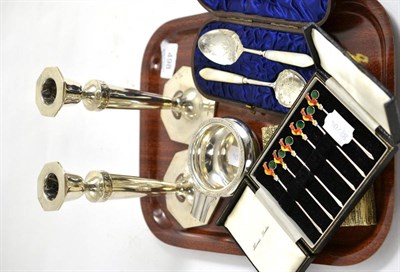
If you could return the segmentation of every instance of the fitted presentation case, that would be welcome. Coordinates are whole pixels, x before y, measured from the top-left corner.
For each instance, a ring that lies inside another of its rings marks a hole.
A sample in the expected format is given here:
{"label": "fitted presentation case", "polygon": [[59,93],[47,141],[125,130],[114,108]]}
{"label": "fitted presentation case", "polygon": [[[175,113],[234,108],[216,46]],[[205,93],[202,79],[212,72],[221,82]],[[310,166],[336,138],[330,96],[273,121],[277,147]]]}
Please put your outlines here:
{"label": "fitted presentation case", "polygon": [[248,53],[242,53],[238,60],[230,65],[220,65],[208,59],[199,49],[197,45],[198,39],[206,32],[216,29],[229,29],[237,33],[244,47],[259,50],[274,50],[303,53],[310,55],[306,40],[302,32],[303,27],[310,23],[321,25],[326,21],[333,6],[334,1],[328,0],[251,1],[239,0],[199,0],[200,4],[209,12],[215,16],[200,29],[193,51],[192,67],[194,81],[198,90],[207,98],[221,102],[233,103],[240,107],[246,107],[252,110],[263,111],[271,111],[286,113],[290,110],[279,103],[275,97],[274,89],[269,87],[246,84],[236,84],[216,82],[203,79],[198,72],[204,68],[212,68],[238,74],[251,79],[268,82],[275,82],[280,72],[286,69],[291,69],[297,72],[307,81],[312,77],[316,70],[314,66],[302,68],[266,59],[261,56]]}
{"label": "fitted presentation case", "polygon": [[311,77],[302,93],[288,113],[248,175],[243,181],[218,222],[227,229],[257,270],[262,271],[304,271],[329,240],[375,179],[393,157],[397,150],[400,137],[399,113],[396,100],[382,84],[351,58],[349,54],[334,41],[318,26],[311,24],[304,31],[310,51],[315,63],[316,73]]}

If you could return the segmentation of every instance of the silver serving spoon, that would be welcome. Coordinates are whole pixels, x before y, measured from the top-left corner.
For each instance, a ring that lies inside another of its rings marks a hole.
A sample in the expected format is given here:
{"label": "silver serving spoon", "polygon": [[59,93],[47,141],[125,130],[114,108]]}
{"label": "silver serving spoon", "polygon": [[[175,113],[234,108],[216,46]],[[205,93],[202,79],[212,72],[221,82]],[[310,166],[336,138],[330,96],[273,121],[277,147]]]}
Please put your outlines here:
{"label": "silver serving spoon", "polygon": [[234,31],[226,29],[214,29],[203,34],[198,41],[198,46],[200,50],[207,58],[216,63],[223,65],[229,65],[235,63],[242,53],[245,52],[260,55],[267,59],[300,67],[307,67],[313,65],[313,59],[307,54],[282,51],[270,50],[261,51],[252,49],[244,48],[238,35]]}
{"label": "silver serving spoon", "polygon": [[213,81],[236,84],[250,84],[269,87],[273,88],[275,92],[275,96],[279,103],[288,108],[290,108],[296,100],[306,84],[306,82],[302,76],[295,71],[290,69],[286,69],[279,73],[278,77],[275,82],[266,82],[257,80],[249,79],[241,75],[229,72],[219,70],[211,68],[204,68],[198,72],[202,78],[206,80]]}

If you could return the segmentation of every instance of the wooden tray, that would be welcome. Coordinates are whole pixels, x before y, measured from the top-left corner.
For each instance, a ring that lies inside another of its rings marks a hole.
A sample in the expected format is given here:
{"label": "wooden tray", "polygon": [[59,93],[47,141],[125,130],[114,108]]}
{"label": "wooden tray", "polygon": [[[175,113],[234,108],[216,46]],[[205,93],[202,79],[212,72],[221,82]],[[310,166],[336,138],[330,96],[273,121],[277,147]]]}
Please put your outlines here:
{"label": "wooden tray", "polygon": [[[383,8],[377,1],[367,0],[346,0],[337,2],[328,20],[322,27],[345,48],[354,55],[360,53],[368,57],[368,62],[364,62],[365,67],[390,90],[395,90],[394,69],[394,49],[392,29],[388,18]],[[317,258],[315,263],[338,265],[348,265],[358,263],[372,255],[382,244],[390,228],[394,207],[394,162],[392,161],[377,180],[375,184],[375,191],[378,225],[368,227],[349,227],[341,228]],[[151,231],[163,242],[180,247],[239,255],[243,253],[224,228],[215,226],[215,222],[228,200],[220,201],[210,223],[206,226],[187,229],[183,229],[167,210],[164,197],[147,197],[140,200],[144,217]],[[163,40],[179,44],[176,68],[185,65],[190,67],[194,40],[200,27],[208,20],[212,18],[210,14],[203,14],[194,16],[177,19],[162,25],[154,34],[148,44],[143,58],[141,80],[141,90],[162,93],[166,80],[160,78],[161,55],[160,44]],[[172,158],[176,152],[187,149],[186,145],[170,141],[160,117],[160,112],[156,110],[141,111],[140,126],[140,176],[150,178],[162,180]],[[246,109],[236,107],[223,103],[217,103],[216,116],[236,116],[245,122],[255,131],[261,142],[261,127],[272,124],[279,124],[284,116],[276,113],[261,114],[252,112]]]}

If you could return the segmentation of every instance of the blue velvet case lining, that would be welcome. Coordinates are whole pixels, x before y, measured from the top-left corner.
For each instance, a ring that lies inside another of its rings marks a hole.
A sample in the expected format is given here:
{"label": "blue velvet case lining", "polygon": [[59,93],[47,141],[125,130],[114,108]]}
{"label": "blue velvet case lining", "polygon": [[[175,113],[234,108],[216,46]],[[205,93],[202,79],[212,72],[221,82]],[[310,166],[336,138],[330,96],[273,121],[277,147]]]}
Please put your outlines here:
{"label": "blue velvet case lining", "polygon": [[[209,81],[202,79],[199,74],[200,69],[208,67],[239,74],[248,78],[253,79],[270,82],[275,82],[280,72],[285,69],[292,69],[299,72],[307,82],[316,71],[314,66],[306,68],[301,68],[268,60],[260,56],[244,52],[234,64],[230,65],[219,65],[206,58],[196,46],[193,61],[195,81],[200,91],[206,96],[215,99],[220,99],[237,102],[263,109],[286,113],[289,110],[283,106],[276,100],[274,92],[272,88],[252,85],[244,85],[224,83]],[[215,21],[206,25],[199,34],[199,37],[206,32],[215,29],[229,29],[235,31],[239,36],[244,47],[259,50],[278,50],[304,53],[309,54],[309,52],[306,41],[303,35],[289,32],[271,30],[263,28],[248,26],[226,22]]]}
{"label": "blue velvet case lining", "polygon": [[329,0],[268,0],[270,1],[262,0],[202,0],[201,2],[210,9],[215,11],[236,12],[251,15],[255,15],[272,18],[283,19],[287,21],[302,22],[318,22],[322,20],[327,12]]}

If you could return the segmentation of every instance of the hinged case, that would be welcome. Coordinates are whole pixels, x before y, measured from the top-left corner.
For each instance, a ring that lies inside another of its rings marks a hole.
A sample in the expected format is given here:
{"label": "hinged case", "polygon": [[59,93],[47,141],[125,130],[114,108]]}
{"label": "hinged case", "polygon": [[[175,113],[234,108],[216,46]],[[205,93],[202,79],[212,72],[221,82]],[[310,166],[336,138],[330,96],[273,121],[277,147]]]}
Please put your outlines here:
{"label": "hinged case", "polygon": [[354,60],[318,26],[311,24],[304,31],[317,70],[269,142],[264,151],[238,189],[218,223],[226,227],[258,271],[304,271],[312,261],[316,254],[320,252],[375,179],[393,157],[400,139],[400,118],[396,100],[383,85]]}
{"label": "hinged case", "polygon": [[226,29],[233,30],[239,37],[241,42],[245,48],[260,50],[275,50],[310,54],[302,29],[306,25],[310,23],[323,24],[328,17],[332,7],[332,0],[302,0],[280,1],[264,1],[222,0],[217,1],[207,0],[200,0],[200,4],[215,17],[204,25],[199,32],[194,47],[192,65],[194,81],[199,91],[206,97],[213,100],[232,103],[242,107],[246,107],[252,110],[273,111],[287,113],[289,109],[277,101],[273,88],[248,84],[235,84],[212,81],[203,79],[199,73],[203,68],[212,68],[237,74],[247,78],[267,82],[275,82],[280,72],[286,69],[291,69],[297,72],[307,81],[311,78],[315,71],[315,67],[311,66],[304,68],[269,60],[261,56],[243,52],[237,61],[230,65],[220,65],[208,59],[199,49],[197,45],[198,39],[206,32],[216,29]]}

